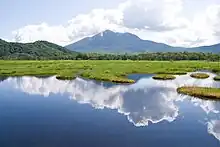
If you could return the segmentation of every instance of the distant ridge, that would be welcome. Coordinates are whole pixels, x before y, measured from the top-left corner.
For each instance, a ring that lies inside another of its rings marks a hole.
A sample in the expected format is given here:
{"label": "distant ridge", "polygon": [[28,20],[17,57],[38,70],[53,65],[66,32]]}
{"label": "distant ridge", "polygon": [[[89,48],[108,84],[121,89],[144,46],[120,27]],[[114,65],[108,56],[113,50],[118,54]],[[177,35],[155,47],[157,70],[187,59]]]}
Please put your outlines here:
{"label": "distant ridge", "polygon": [[204,46],[192,48],[176,47],[171,46],[166,44],[154,42],[155,41],[143,40],[141,39],[137,36],[133,34],[129,33],[120,33],[114,32],[110,30],[105,31],[97,34],[91,37],[87,37],[72,44],[66,46],[66,49],[67,48],[73,51],[84,52],[94,52],[115,53],[122,53],[126,52],[128,53],[149,52],[185,52],[183,51],[192,52],[206,52],[219,53],[220,51],[220,44],[213,45],[209,46]]}
{"label": "distant ridge", "polygon": [[71,56],[78,53],[69,50],[64,47],[45,41],[38,41],[31,43],[21,43],[11,42],[7,42],[1,39],[0,40],[0,58],[5,59],[37,59],[41,58],[50,59],[55,59],[60,57]]}

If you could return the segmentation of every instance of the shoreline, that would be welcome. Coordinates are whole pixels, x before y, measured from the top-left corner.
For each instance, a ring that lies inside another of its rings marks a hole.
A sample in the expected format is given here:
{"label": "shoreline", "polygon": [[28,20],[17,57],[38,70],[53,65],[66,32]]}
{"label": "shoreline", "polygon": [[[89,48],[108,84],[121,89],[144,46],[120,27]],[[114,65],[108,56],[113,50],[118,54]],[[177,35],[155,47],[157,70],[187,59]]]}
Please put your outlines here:
{"label": "shoreline", "polygon": [[117,83],[135,83],[135,81],[126,77],[130,74],[153,74],[178,75],[182,75],[187,73],[196,71],[201,70],[216,71],[217,73],[220,69],[218,62],[196,61],[146,61],[114,60],[48,60],[42,61],[26,60],[0,60],[0,76],[11,76],[9,77],[18,76],[54,76],[59,75],[63,79],[67,78],[68,79],[74,78],[76,76],[80,76],[84,78],[95,80],[103,81],[107,81]]}

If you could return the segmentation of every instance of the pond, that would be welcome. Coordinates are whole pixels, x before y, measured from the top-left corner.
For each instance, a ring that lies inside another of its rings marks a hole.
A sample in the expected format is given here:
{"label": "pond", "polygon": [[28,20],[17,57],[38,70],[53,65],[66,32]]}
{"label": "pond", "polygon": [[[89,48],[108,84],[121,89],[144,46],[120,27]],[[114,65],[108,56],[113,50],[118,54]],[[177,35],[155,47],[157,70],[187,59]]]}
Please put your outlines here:
{"label": "pond", "polygon": [[78,78],[71,81],[61,81],[56,79],[56,77],[30,77],[8,78],[2,78],[0,85],[0,147],[71,147],[75,146],[84,147],[144,147],[148,146],[159,147],[171,146],[180,147],[220,147],[220,101],[215,101],[203,100],[182,95],[179,95],[176,91],[177,87],[186,85],[190,86],[194,85],[220,88],[220,83],[213,80],[214,74],[209,73],[210,77],[202,80],[191,78],[189,74],[178,76],[175,80],[169,81],[161,81],[153,80],[151,75],[143,75],[139,74],[129,75],[129,78],[136,80],[136,83],[130,85],[126,84],[114,84],[106,82],[100,82]]}

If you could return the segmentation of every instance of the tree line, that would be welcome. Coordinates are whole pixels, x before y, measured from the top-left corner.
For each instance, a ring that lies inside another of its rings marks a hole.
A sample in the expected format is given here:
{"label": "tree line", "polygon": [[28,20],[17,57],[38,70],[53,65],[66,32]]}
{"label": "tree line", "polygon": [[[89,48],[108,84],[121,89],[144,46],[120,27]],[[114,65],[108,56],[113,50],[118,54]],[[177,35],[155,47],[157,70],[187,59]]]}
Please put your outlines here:
{"label": "tree line", "polygon": [[148,53],[130,54],[106,54],[90,53],[84,54],[86,53],[80,53],[75,57],[77,61],[78,60],[143,60],[160,61],[167,61],[174,60],[172,61],[185,60],[202,60],[215,61],[219,61],[220,59],[220,54],[207,53],[197,52],[191,53],[193,52],[159,52],[155,53]]}
{"label": "tree line", "polygon": [[110,54],[90,53],[86,53],[70,54],[66,55],[42,56],[35,56],[28,54],[23,54],[25,53],[19,54],[13,54],[8,56],[4,56],[0,57],[0,59],[9,60],[142,60],[161,61],[169,61],[188,60],[200,60],[215,61],[219,61],[220,59],[220,54],[207,53],[197,52],[191,53],[193,52],[158,52],[156,53],[149,53],[129,54],[128,53],[122,54]]}

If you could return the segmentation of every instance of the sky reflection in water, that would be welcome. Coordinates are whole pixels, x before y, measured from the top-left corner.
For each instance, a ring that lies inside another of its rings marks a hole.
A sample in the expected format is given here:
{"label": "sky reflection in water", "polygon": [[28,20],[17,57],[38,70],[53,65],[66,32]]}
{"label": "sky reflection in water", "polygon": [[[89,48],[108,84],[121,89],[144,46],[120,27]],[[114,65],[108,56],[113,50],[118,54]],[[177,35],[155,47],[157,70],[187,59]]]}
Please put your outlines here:
{"label": "sky reflection in water", "polygon": [[[214,74],[209,73],[211,76],[207,79],[200,80],[191,78],[189,74],[185,75],[179,76],[174,80],[170,81],[160,81],[154,80],[150,77],[140,78],[135,84],[129,85],[118,85],[105,84],[79,78],[72,81],[62,81],[58,80],[54,77],[44,78],[31,77],[9,78],[1,83],[1,85],[6,85],[14,88],[31,95],[40,95],[47,97],[51,94],[67,94],[71,100],[74,100],[81,104],[88,104],[97,109],[102,109],[106,108],[111,109],[116,109],[120,113],[127,116],[128,121],[139,127],[147,126],[151,123],[155,124],[164,121],[173,122],[178,116],[180,112],[178,102],[182,102],[187,99],[195,106],[200,107],[205,113],[208,119],[206,121],[208,133],[212,134],[216,138],[220,141],[220,117],[216,117],[220,114],[220,102],[210,101],[206,101],[177,94],[176,89],[177,87],[186,85],[189,86],[198,86],[215,87],[220,88],[220,82],[216,82],[213,80]],[[209,115],[215,115],[215,117],[209,117]]]}

